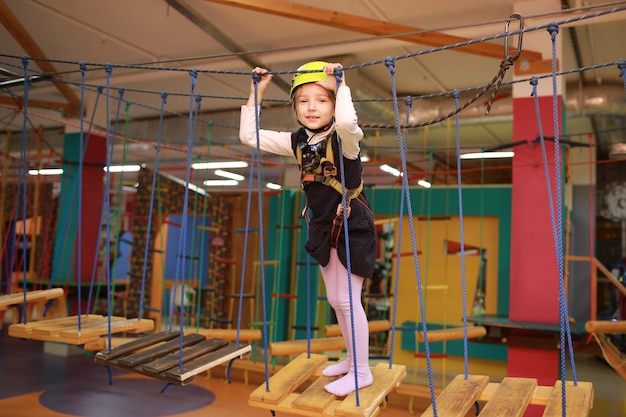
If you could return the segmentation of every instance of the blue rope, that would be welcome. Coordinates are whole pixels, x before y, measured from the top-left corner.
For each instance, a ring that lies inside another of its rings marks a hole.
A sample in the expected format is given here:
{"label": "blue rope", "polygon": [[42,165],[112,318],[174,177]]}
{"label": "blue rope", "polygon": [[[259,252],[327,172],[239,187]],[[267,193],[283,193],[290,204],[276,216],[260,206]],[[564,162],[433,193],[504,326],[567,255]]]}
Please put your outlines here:
{"label": "blue rope", "polygon": [[[106,140],[107,158],[106,165],[105,196],[106,224],[106,233],[105,256],[107,291],[107,306],[108,346],[112,346],[112,342],[111,319],[113,307],[112,296],[112,273],[110,264],[111,244],[111,224],[110,201],[110,189],[111,179],[110,168],[112,164],[111,156],[108,152],[110,141],[110,118],[109,114],[110,92],[110,81],[112,69],[112,65],[107,65],[106,70],[106,97],[105,101],[106,123],[106,132],[105,136]],[[80,315],[79,322],[80,324]]]}
{"label": "blue rope", "polygon": [[[341,200],[342,208],[344,237],[346,256],[346,264],[349,294],[350,321],[352,338],[351,338],[353,357],[353,366],[356,371],[358,361],[356,349],[356,337],[354,327],[353,300],[352,285],[351,258],[348,222],[349,218],[348,213],[348,205],[346,193],[345,177],[343,156],[341,140],[338,136],[338,146],[340,175],[342,194],[341,192],[342,202]],[[358,372],[354,371],[355,388],[356,406],[360,407],[360,400],[358,378]],[[335,68],[335,76],[336,84],[338,87],[342,80],[342,68]]]}
{"label": "blue rope", "polygon": [[163,92],[161,96],[162,100],[157,139],[155,149],[155,164],[153,170],[148,216],[146,241],[144,251],[143,272],[142,276],[140,302],[140,307],[138,315],[139,320],[143,315],[143,299],[144,297],[148,258],[153,217],[154,201],[155,193],[157,182],[157,177],[159,166],[159,157],[162,133],[164,114],[164,108],[167,101],[167,93]]}
{"label": "blue rope", "polygon": [[[411,237],[414,265],[416,273],[416,280],[418,293],[419,297],[420,311],[422,322],[422,329],[424,337],[425,350],[425,354],[427,365],[432,408],[434,417],[438,417],[435,398],[434,385],[427,328],[420,270],[417,252],[417,248],[414,224],[411,205],[410,193],[407,175],[402,175],[402,190],[405,195],[410,226]],[[389,57],[384,61],[390,72],[393,101],[396,120],[396,131],[400,150],[402,169],[403,174],[407,172],[406,150],[402,138],[399,115],[399,110],[397,93],[395,79],[395,72],[394,59]]]}
{"label": "blue rope", "polygon": [[[261,74],[253,73],[254,91],[255,114],[256,136],[256,150],[255,155],[257,157],[252,159],[250,174],[250,192],[251,188],[253,168],[256,163],[257,173],[258,202],[259,218],[259,235],[260,245],[259,250],[261,261],[261,290],[263,333],[265,374],[266,378],[266,391],[269,391],[269,368],[268,345],[268,335],[266,311],[266,301],[264,255],[263,212],[263,204],[261,176],[260,147],[259,111],[256,110],[260,105],[258,98],[258,83]],[[249,193],[249,202],[251,195]],[[246,228],[246,233],[249,231]]]}
{"label": "blue rope", "polygon": [[[461,278],[462,292],[461,297],[462,301],[463,321],[463,337],[464,359],[464,374],[466,381],[468,378],[468,345],[467,322],[466,289],[465,260],[465,254],[463,204],[461,169],[460,126],[458,111],[455,115],[456,135],[456,152],[457,174],[457,186],[459,210],[459,235],[460,243],[461,265],[461,270],[462,280]],[[454,98],[456,108],[459,108],[459,94],[455,91]]]}
{"label": "blue rope", "polygon": [[[28,146],[27,133],[27,114],[28,92],[30,82],[28,78],[28,69],[29,61],[28,57],[23,57],[22,61],[24,68],[24,87],[26,99],[24,101],[24,114],[22,134],[21,153],[21,159],[19,169],[19,175],[20,179],[16,193],[16,207],[19,207],[18,201],[21,193],[22,202],[21,206],[22,214],[22,252],[23,274],[23,298],[24,312],[26,312],[27,302],[27,261],[26,241],[27,199],[27,150]],[[24,323],[27,324],[27,314],[24,314]],[[15,243],[17,241],[17,233],[13,233]],[[16,208],[16,217],[19,211]],[[13,287],[11,282],[9,288]],[[12,247],[15,248],[15,244]]]}
{"label": "blue rope", "polygon": [[191,78],[191,88],[189,118],[187,144],[188,149],[187,156],[185,178],[185,187],[182,217],[177,265],[176,268],[177,278],[180,278],[181,288],[180,300],[179,331],[179,371],[183,370],[183,348],[184,326],[185,282],[185,274],[183,273],[182,262],[187,250],[187,234],[188,206],[190,175],[193,150],[194,137],[193,132],[193,121],[195,116],[194,109],[194,93],[197,77],[197,71],[193,69],[189,71]]}
{"label": "blue rope", "polygon": [[[393,297],[393,304],[394,302],[391,326],[390,354],[389,357],[389,369],[391,369],[393,362],[397,318],[399,291],[399,277],[401,254],[399,248],[401,247],[402,237],[402,229],[401,224],[398,228],[397,246],[396,255],[396,262]],[[406,116],[407,124],[410,119],[410,114],[412,107],[413,101],[411,97],[407,97],[405,100],[406,106],[407,104]],[[404,192],[400,193],[399,215],[399,219],[403,219],[404,199]],[[404,144],[408,144],[408,129],[405,133]]]}
{"label": "blue rope", "polygon": [[622,59],[620,59],[617,64],[619,71],[619,76],[623,78],[625,99],[626,97],[626,60]]}

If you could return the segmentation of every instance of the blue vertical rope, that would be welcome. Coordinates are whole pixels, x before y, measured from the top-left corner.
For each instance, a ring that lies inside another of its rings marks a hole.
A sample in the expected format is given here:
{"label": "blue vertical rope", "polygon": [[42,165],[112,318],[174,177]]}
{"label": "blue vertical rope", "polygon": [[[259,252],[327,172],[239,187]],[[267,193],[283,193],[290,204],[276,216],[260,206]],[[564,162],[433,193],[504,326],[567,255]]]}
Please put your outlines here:
{"label": "blue vertical rope", "polygon": [[[411,204],[410,194],[407,175],[402,175],[402,190],[405,195],[410,226],[411,237],[414,265],[416,273],[416,280],[419,298],[420,311],[422,322],[422,329],[424,337],[425,354],[427,365],[432,408],[434,417],[438,416],[435,398],[434,385],[431,362],[424,303],[421,277],[417,252],[417,246]],[[396,128],[401,157],[402,169],[403,174],[407,172],[406,149],[402,140],[401,126],[399,116],[399,110],[397,93],[395,79],[395,66],[393,57],[387,57],[384,61],[390,72],[393,101],[396,123]]]}
{"label": "blue vertical rope", "polygon": [[[396,257],[396,263],[393,296],[393,304],[394,302],[391,326],[390,350],[389,361],[389,369],[391,369],[393,362],[397,316],[397,309],[399,294],[399,280],[400,262],[401,254],[399,248],[401,247],[402,237],[402,228],[400,223],[398,230]],[[409,96],[404,100],[407,106],[406,115],[406,123],[409,123],[413,99]],[[404,197],[404,193],[400,192],[399,217],[401,223],[403,217]],[[409,129],[406,129],[404,143],[408,145],[408,139]]]}
{"label": "blue vertical rope", "polygon": [[149,253],[150,241],[153,217],[155,192],[157,183],[157,178],[159,166],[159,158],[163,124],[164,116],[164,110],[167,99],[167,92],[162,92],[161,96],[162,100],[161,104],[157,139],[155,147],[155,164],[153,170],[148,216],[147,227],[147,233],[144,251],[143,269],[140,296],[140,306],[138,314],[138,318],[141,319],[143,312],[143,300],[145,292],[145,286]]}
{"label": "blue vertical rope", "polygon": [[[183,273],[182,262],[186,253],[186,243],[188,210],[188,205],[190,174],[194,142],[193,131],[194,109],[194,94],[197,77],[197,70],[192,68],[189,72],[191,78],[190,101],[187,142],[187,155],[185,175],[185,187],[179,246],[177,263],[176,268],[176,278],[180,278],[181,288],[181,300],[179,320],[179,362],[178,367],[181,372],[183,368],[183,347],[184,325],[185,278],[185,274]],[[175,290],[177,282],[175,283],[174,288]],[[171,316],[173,316],[173,307]]]}
{"label": "blue vertical rope", "polygon": [[462,301],[463,323],[463,338],[464,360],[464,376],[466,381],[468,378],[468,345],[467,322],[466,287],[465,262],[464,222],[463,213],[463,206],[461,164],[460,133],[459,108],[459,93],[456,89],[453,93],[456,111],[455,115],[456,135],[456,153],[457,175],[457,185],[459,212],[459,232],[461,259],[461,273],[462,277],[461,282],[462,290],[461,297]]}
{"label": "blue vertical rope", "polygon": [[[24,71],[24,103],[22,136],[21,149],[21,159],[19,167],[19,176],[18,187],[16,193],[16,205],[21,193],[22,202],[21,206],[22,214],[22,247],[23,279],[23,287],[24,323],[27,323],[26,305],[27,291],[27,255],[26,240],[27,200],[27,146],[28,106],[27,108],[29,86],[30,82],[28,76],[28,69],[29,61],[28,57],[23,57],[22,60]],[[16,218],[20,215],[16,209]],[[16,241],[17,232],[14,235],[14,241]],[[10,271],[8,275],[12,275]],[[12,284],[8,287],[11,288]]]}
{"label": "blue vertical rope", "polygon": [[[259,205],[259,232],[261,264],[261,277],[262,291],[261,298],[262,302],[263,342],[266,392],[270,392],[269,379],[268,333],[267,328],[264,265],[263,233],[263,221],[262,209],[263,205],[261,189],[260,162],[260,125],[259,121],[260,111],[260,104],[258,98],[258,85],[261,75],[255,72],[252,77],[254,86],[254,106],[256,133],[256,146],[251,163],[249,183],[248,202],[248,209],[246,219],[246,242],[245,247],[247,247],[247,238],[249,227],[250,208],[252,184],[255,165],[257,165],[258,207]],[[244,269],[242,264],[242,277],[241,290],[243,291],[243,274]],[[239,316],[241,318],[241,309]]]}
{"label": "blue vertical rope", "polygon": [[[109,146],[111,140],[110,136],[110,115],[109,117],[110,80],[112,69],[112,65],[108,64],[105,66],[106,78],[106,91],[105,104],[106,132],[105,136],[106,140],[107,158],[106,164],[105,197],[106,223],[105,263],[106,267],[107,297],[107,315],[108,337],[108,346],[112,346],[111,325],[111,317],[113,308],[112,297],[112,273],[109,258],[110,260],[111,224],[110,201],[110,179],[111,177],[110,170],[112,159],[108,152]],[[80,324],[80,315],[79,322]]]}
{"label": "blue vertical rope", "polygon": [[624,88],[624,94],[626,99],[626,60],[622,59],[620,59],[617,64],[619,71],[619,76],[623,78]]}
{"label": "blue vertical rope", "polygon": [[[353,358],[353,365],[355,370],[354,375],[355,385],[356,407],[360,406],[358,378],[357,365],[356,338],[354,328],[353,299],[352,286],[351,259],[348,222],[349,221],[348,210],[348,204],[346,192],[344,165],[341,141],[338,136],[338,145],[340,176],[342,192],[341,195],[342,199],[341,203],[342,207],[344,238],[346,254],[346,264],[349,294],[350,321],[352,338],[351,339]],[[335,78],[337,87],[342,82],[342,72],[341,68],[335,68]]]}

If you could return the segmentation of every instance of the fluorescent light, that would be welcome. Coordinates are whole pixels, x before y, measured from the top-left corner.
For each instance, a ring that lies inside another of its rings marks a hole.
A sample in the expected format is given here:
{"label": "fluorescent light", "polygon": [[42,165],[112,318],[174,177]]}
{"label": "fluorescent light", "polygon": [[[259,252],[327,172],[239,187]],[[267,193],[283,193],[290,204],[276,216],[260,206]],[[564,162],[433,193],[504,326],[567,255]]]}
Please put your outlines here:
{"label": "fluorescent light", "polygon": [[63,169],[61,168],[51,168],[47,169],[42,169],[38,170],[34,169],[28,171],[29,175],[62,175],[63,173]]}
{"label": "fluorescent light", "polygon": [[267,188],[275,190],[279,190],[283,188],[282,187],[281,185],[270,182],[269,181],[266,185]]}
{"label": "fluorescent light", "polygon": [[246,178],[242,175],[222,170],[216,170],[214,173],[219,176],[231,179],[237,181],[241,181],[245,179]]}
{"label": "fluorescent light", "polygon": [[[138,165],[120,165],[116,166],[115,165],[108,167],[108,171],[111,172],[136,172],[140,170],[142,166]],[[102,169],[107,172],[107,167],[106,166]]]}
{"label": "fluorescent light", "polygon": [[205,180],[203,184],[206,186],[235,186],[239,184],[239,182],[235,180]]}
{"label": "fluorescent light", "polygon": [[369,156],[365,155],[360,156],[361,162],[368,162],[370,160]]}
{"label": "fluorescent light", "polygon": [[479,152],[463,154],[460,157],[460,159],[482,159],[503,158],[511,158],[514,156],[514,152],[510,151],[505,151],[503,152]]}
{"label": "fluorescent light", "polygon": [[214,169],[237,168],[243,168],[248,167],[248,163],[244,161],[224,161],[220,162],[213,162],[193,163],[192,168],[197,170],[202,169]]}
{"label": "fluorescent light", "polygon": [[397,177],[401,176],[402,174],[399,170],[390,166],[386,164],[384,164],[380,166],[380,168],[381,170]]}
{"label": "fluorescent light", "polygon": [[429,182],[425,180],[421,179],[422,180],[418,180],[417,184],[425,188],[431,188],[432,186],[433,185]]}

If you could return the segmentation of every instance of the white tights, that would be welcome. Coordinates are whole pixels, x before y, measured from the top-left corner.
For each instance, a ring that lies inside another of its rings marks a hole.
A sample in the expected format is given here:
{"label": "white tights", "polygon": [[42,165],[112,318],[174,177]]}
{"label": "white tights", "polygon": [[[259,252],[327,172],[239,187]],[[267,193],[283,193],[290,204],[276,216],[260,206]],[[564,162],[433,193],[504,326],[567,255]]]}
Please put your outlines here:
{"label": "white tights", "polygon": [[[358,389],[371,385],[373,380],[369,364],[369,335],[367,319],[361,300],[361,293],[364,279],[351,273],[352,297],[352,310],[350,306],[350,287],[347,274],[347,270],[339,260],[336,248],[331,248],[329,263],[325,267],[321,267],[321,271],[325,284],[328,302],[335,312],[340,329],[348,350],[347,359],[328,367],[323,372],[323,376],[344,376],[326,385],[324,389],[333,394],[339,396],[344,396],[356,390],[354,363],[354,356],[356,353],[356,373],[358,381]],[[354,342],[356,349],[353,353],[352,322],[353,322],[355,335]]]}

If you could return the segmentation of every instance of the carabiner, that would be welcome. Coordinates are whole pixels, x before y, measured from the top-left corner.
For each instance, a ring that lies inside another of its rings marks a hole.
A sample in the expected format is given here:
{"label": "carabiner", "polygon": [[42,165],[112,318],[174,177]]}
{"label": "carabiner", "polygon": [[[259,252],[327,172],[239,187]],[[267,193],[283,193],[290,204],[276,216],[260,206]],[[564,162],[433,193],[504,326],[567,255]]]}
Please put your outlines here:
{"label": "carabiner", "polygon": [[[523,34],[524,24],[524,19],[521,14],[515,13],[506,20],[505,27],[504,50],[504,59],[507,60],[514,61],[518,59],[521,53],[522,49]],[[509,52],[509,27],[512,20],[519,20],[519,28],[518,41],[517,48],[513,57]]]}

